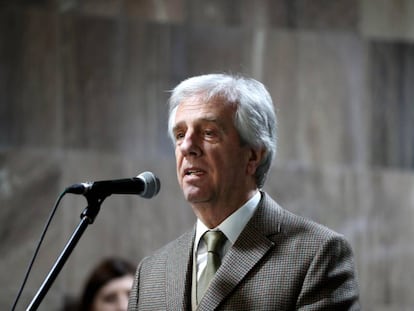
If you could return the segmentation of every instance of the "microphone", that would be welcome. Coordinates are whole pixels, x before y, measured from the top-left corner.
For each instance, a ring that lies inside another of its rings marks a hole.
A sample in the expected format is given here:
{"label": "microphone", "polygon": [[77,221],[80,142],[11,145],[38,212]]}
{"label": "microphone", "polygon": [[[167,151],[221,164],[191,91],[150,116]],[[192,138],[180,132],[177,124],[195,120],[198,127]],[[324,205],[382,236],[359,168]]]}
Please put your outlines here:
{"label": "microphone", "polygon": [[151,172],[146,171],[135,177],[124,179],[89,182],[75,184],[65,189],[66,193],[89,195],[94,195],[106,197],[113,194],[136,194],[146,198],[151,198],[156,195],[157,195],[160,189],[160,180]]}

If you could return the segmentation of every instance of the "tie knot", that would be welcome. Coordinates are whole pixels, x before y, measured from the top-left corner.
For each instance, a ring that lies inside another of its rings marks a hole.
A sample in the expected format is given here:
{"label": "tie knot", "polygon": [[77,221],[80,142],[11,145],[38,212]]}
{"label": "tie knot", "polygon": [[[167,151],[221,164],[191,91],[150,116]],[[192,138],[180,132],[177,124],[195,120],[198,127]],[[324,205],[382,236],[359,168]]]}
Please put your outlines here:
{"label": "tie knot", "polygon": [[223,243],[225,242],[226,238],[224,234],[220,231],[207,231],[203,236],[203,240],[204,240],[207,246],[207,251],[209,252],[218,253]]}

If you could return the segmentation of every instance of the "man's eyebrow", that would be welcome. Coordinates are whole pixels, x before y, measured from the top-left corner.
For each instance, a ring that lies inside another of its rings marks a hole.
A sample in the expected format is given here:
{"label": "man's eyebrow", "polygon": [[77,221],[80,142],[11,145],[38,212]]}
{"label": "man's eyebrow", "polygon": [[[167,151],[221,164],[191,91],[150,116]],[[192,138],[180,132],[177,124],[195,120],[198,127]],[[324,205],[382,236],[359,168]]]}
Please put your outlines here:
{"label": "man's eyebrow", "polygon": [[202,124],[204,123],[207,125],[212,125],[218,129],[220,131],[226,131],[227,126],[225,122],[224,123],[222,119],[215,117],[217,116],[213,116],[209,117],[204,117],[202,118],[200,123]]}
{"label": "man's eyebrow", "polygon": [[183,122],[178,122],[180,123],[177,123],[173,126],[172,131],[173,133],[177,131],[179,128],[183,127]]}
{"label": "man's eyebrow", "polygon": [[[202,125],[204,123],[210,123],[214,124],[219,128],[222,130],[224,130],[226,126],[224,122],[215,116],[205,116],[199,119],[198,119],[196,123],[197,123],[200,125]],[[181,129],[187,127],[185,121],[180,121],[174,125],[172,129],[172,133],[175,133]]]}
{"label": "man's eyebrow", "polygon": [[[208,122],[220,124],[223,123],[215,116],[210,116],[212,117],[206,116],[208,117],[203,117],[199,119],[198,119],[196,123],[199,123]],[[186,122],[184,121],[180,121],[173,126],[173,130],[182,126],[185,125]]]}

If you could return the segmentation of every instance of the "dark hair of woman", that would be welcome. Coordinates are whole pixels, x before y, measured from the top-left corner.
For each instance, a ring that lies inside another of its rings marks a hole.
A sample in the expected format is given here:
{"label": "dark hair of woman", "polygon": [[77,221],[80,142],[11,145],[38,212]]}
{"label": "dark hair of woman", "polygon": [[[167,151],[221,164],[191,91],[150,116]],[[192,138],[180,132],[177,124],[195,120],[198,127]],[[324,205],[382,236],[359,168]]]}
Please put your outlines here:
{"label": "dark hair of woman", "polygon": [[106,284],[114,279],[122,277],[128,275],[134,275],[135,271],[135,266],[123,259],[119,258],[108,258],[103,261],[94,269],[89,277],[86,282],[83,292],[81,296],[79,310],[82,311],[90,311],[95,298],[99,290]]}

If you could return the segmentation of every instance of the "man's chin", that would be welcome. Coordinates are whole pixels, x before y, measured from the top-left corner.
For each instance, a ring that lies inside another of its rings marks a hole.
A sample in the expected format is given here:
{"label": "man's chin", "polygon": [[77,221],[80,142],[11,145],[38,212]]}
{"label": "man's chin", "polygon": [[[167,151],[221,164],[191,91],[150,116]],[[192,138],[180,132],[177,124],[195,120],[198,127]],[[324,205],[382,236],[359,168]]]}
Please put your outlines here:
{"label": "man's chin", "polygon": [[202,203],[207,201],[207,197],[205,193],[201,192],[202,191],[192,189],[191,191],[184,191],[184,196],[185,198],[188,202],[193,204],[198,203]]}

